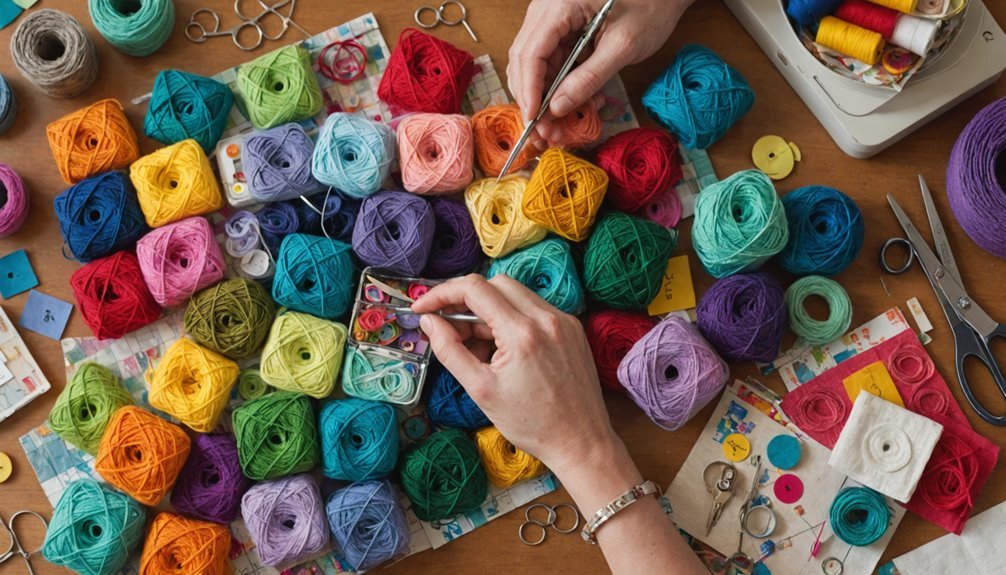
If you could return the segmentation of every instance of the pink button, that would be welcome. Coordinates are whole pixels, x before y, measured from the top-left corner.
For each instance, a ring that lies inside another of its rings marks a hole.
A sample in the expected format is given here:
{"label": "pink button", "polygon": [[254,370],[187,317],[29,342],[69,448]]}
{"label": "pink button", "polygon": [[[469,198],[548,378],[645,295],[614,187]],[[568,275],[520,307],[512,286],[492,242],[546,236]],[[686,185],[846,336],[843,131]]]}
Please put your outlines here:
{"label": "pink button", "polygon": [[774,493],[776,497],[781,503],[788,504],[793,504],[800,500],[804,491],[804,486],[801,480],[796,475],[790,474],[786,474],[779,477],[774,484]]}

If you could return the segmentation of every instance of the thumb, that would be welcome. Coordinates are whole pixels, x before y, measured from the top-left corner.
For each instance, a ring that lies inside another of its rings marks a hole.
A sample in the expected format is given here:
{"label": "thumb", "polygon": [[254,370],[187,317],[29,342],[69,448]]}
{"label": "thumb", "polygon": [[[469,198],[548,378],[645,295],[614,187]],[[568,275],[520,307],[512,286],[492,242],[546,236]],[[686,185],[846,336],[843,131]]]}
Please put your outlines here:
{"label": "thumb", "polygon": [[595,96],[609,79],[619,72],[623,65],[623,53],[626,47],[617,45],[610,40],[614,34],[609,33],[601,39],[592,55],[565,78],[558,88],[550,104],[549,111],[554,117],[561,118],[574,110]]}
{"label": "thumb", "polygon": [[438,315],[434,314],[423,314],[420,320],[420,326],[429,338],[432,350],[438,361],[454,375],[463,385],[467,390],[471,386],[479,386],[488,380],[489,372],[486,364],[473,355],[470,350],[466,347],[456,329],[447,321]]}

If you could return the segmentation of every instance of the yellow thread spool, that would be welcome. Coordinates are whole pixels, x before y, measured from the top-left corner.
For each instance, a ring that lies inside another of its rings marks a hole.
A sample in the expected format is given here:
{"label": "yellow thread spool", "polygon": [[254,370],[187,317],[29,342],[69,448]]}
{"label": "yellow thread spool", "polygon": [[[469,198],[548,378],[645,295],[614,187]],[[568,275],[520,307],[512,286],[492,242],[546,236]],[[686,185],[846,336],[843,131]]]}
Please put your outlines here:
{"label": "yellow thread spool", "polygon": [[879,61],[885,42],[882,35],[831,16],[825,16],[820,22],[816,38],[817,43],[830,49],[840,52],[872,66]]}
{"label": "yellow thread spool", "polygon": [[911,14],[916,11],[918,0],[867,0],[872,3],[892,9],[907,14]]}

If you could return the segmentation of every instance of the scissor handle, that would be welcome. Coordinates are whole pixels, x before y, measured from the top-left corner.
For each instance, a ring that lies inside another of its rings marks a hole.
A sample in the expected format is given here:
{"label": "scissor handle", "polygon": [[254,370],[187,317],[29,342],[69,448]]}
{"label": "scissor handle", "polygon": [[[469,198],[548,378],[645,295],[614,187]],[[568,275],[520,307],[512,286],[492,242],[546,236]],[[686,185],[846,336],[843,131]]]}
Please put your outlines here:
{"label": "scissor handle", "polygon": [[38,519],[42,524],[44,530],[48,530],[48,524],[46,519],[37,512],[29,510],[22,510],[13,514],[8,522],[13,541],[21,550],[21,551],[27,558],[42,550],[42,545],[33,550],[25,550],[16,534],[15,526],[15,522],[18,517],[26,515],[31,515]]}
{"label": "scissor handle", "polygon": [[[915,261],[916,257],[914,248],[909,240],[898,237],[894,237],[887,240],[882,247],[880,253],[880,263],[885,272],[895,275],[899,275],[904,273],[909,270]],[[892,246],[896,246],[905,252],[904,258],[900,266],[891,266],[888,260],[888,251]]]}
{"label": "scissor handle", "polygon": [[[455,26],[461,24],[467,20],[467,11],[465,5],[456,0],[446,0],[440,5],[438,11],[437,9],[439,21],[448,26]],[[460,11],[460,17],[454,20],[449,20],[443,15],[448,6],[456,6]]]}
{"label": "scissor handle", "polygon": [[984,338],[965,323],[962,322],[953,328],[955,347],[956,365],[958,380],[965,395],[970,405],[983,420],[996,426],[1006,426],[1006,413],[998,415],[987,409],[975,395],[966,374],[965,365],[967,358],[973,357],[984,365],[989,372],[1002,395],[1006,398],[1006,381],[999,363],[993,353],[989,343],[994,339],[1001,338],[1006,340],[1006,327],[1000,324],[991,334]]}
{"label": "scissor handle", "polygon": [[[208,38],[216,36],[227,35],[227,32],[220,32],[220,16],[214,11],[206,8],[202,8],[193,12],[185,28],[185,35],[191,41],[197,43],[204,43]],[[207,30],[203,23],[196,18],[203,13],[209,14],[213,19],[213,25],[212,30]],[[197,33],[193,33],[192,30],[197,30]]]}
{"label": "scissor handle", "polygon": [[[420,7],[415,11],[414,18],[419,26],[426,29],[432,29],[442,22],[440,13],[436,7],[425,5]],[[430,23],[425,22],[422,17],[422,14],[428,11],[434,14],[434,20]]]}

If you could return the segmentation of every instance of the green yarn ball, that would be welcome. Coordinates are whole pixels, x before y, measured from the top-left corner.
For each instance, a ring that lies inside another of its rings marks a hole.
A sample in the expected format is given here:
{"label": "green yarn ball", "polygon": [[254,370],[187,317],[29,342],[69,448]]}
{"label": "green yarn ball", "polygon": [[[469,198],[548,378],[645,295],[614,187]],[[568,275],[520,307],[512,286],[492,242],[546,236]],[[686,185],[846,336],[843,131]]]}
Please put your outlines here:
{"label": "green yarn ball", "polygon": [[253,480],[273,479],[311,470],[320,463],[320,453],[317,430],[311,400],[304,394],[286,391],[277,391],[241,405],[233,413],[232,419],[239,460],[244,475]]}
{"label": "green yarn ball", "polygon": [[609,306],[620,309],[645,309],[658,294],[667,266],[667,262],[677,243],[677,232],[663,227],[656,223],[622,213],[612,213],[603,218],[588,241],[584,261],[584,277],[585,287],[592,297]]}
{"label": "green yarn ball", "polygon": [[196,342],[233,360],[245,359],[254,355],[263,346],[275,315],[275,306],[267,291],[259,283],[245,279],[230,279],[203,290],[193,296],[186,310],[184,318],[184,329]]}
{"label": "green yarn ball", "polygon": [[239,375],[237,385],[239,397],[245,401],[250,401],[262,397],[276,390],[270,386],[263,380],[259,369],[249,368],[241,371]]}
{"label": "green yarn ball", "polygon": [[290,122],[297,122],[313,117],[321,111],[323,102],[320,86],[312,67],[310,54],[299,45],[294,44],[269,52],[238,68],[237,83],[241,98],[248,116],[255,127],[262,130]]}
{"label": "green yarn ball", "polygon": [[403,456],[400,471],[403,490],[412,502],[414,511],[420,520],[433,521],[447,519],[476,509],[484,502],[488,487],[487,477],[481,465],[478,449],[465,433],[456,429],[445,429],[410,447]]}
{"label": "green yarn ball", "polygon": [[58,397],[49,415],[48,422],[51,429],[65,441],[76,446],[89,454],[96,455],[104,432],[113,414],[118,408],[133,404],[133,400],[129,392],[121,385],[117,376],[107,369],[95,363],[85,363],[79,367],[69,383]]}

